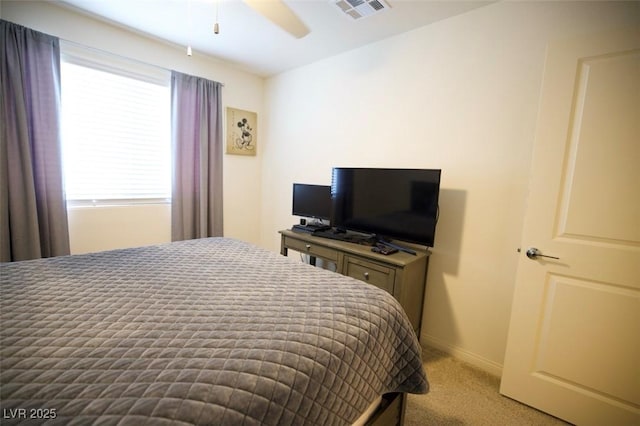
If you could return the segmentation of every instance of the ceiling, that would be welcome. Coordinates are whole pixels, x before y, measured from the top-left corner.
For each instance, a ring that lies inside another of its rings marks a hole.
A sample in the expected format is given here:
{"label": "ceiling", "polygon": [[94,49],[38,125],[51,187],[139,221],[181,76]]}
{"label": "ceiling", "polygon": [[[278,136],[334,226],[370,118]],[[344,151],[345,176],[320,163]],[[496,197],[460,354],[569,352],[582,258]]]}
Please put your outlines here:
{"label": "ceiling", "polygon": [[[209,55],[232,63],[249,72],[266,77],[328,57],[398,34],[481,7],[492,2],[476,0],[467,1],[457,0],[432,1],[428,0],[385,0],[390,8],[377,14],[354,20],[343,13],[334,4],[336,0],[284,0],[290,9],[305,23],[311,32],[302,38],[295,38],[265,18],[241,0],[59,0],[61,5],[180,46],[192,46],[193,55]],[[219,34],[214,34],[213,27],[216,20],[216,12],[219,25]]]}

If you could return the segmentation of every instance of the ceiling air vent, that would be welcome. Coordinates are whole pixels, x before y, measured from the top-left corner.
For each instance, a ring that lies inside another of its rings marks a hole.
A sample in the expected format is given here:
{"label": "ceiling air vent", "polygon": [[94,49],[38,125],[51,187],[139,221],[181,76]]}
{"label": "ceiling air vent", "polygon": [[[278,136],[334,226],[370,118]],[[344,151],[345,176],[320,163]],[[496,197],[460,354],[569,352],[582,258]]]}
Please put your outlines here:
{"label": "ceiling air vent", "polygon": [[390,8],[390,7],[384,0],[331,0],[339,9],[340,11],[353,19],[358,19],[372,15],[381,12]]}

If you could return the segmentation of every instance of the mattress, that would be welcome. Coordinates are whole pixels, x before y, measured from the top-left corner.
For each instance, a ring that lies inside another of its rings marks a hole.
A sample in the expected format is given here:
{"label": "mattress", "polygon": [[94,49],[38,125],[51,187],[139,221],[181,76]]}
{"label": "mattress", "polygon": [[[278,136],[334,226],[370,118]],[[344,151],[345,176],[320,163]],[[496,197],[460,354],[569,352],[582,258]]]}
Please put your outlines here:
{"label": "mattress", "polygon": [[383,290],[350,278],[304,264],[241,241],[224,238],[207,238],[146,247],[0,264],[0,401],[4,424],[101,424],[136,425],[191,424],[256,425],[311,424],[340,425],[353,423],[378,396],[390,392],[426,393],[429,385],[421,361],[421,349],[407,317],[396,300]]}

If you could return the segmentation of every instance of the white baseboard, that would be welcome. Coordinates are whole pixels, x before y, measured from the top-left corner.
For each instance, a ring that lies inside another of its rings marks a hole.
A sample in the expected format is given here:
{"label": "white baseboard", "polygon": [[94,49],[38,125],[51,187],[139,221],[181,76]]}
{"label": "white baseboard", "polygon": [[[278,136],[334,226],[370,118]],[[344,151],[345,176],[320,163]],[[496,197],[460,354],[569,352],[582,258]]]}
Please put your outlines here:
{"label": "white baseboard", "polygon": [[421,337],[421,344],[424,346],[429,346],[446,353],[453,357],[472,365],[482,370],[499,377],[502,375],[503,365],[487,359],[478,355],[450,344],[432,336],[423,334]]}

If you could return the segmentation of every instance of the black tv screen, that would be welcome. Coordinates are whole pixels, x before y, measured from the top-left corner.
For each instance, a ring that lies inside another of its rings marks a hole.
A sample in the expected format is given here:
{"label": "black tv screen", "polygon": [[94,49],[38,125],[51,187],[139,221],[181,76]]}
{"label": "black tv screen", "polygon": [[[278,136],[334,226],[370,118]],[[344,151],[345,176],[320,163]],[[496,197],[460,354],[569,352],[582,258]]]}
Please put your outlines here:
{"label": "black tv screen", "polygon": [[405,241],[433,247],[438,211],[438,203],[441,169],[394,169],[372,168],[338,168],[333,168],[331,189],[332,201],[332,226],[341,229],[373,234],[380,238]]}
{"label": "black tv screen", "polygon": [[315,185],[309,184],[293,183],[293,196],[292,215],[297,216],[329,220],[331,213],[331,187],[327,185]]}

